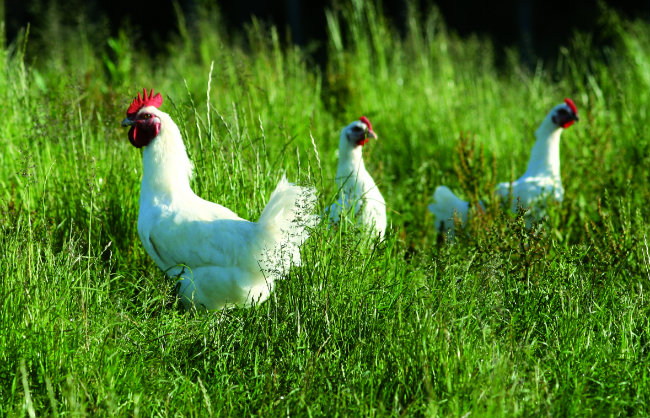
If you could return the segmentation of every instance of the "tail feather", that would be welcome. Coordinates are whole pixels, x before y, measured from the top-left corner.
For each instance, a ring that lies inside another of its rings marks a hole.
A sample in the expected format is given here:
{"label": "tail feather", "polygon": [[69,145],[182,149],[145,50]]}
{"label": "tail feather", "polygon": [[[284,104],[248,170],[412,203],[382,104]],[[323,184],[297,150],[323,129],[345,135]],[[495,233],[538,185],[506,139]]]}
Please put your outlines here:
{"label": "tail feather", "polygon": [[435,191],[433,196],[434,202],[428,206],[429,211],[435,215],[436,221],[436,226],[443,232],[454,230],[454,214],[464,223],[467,222],[469,203],[460,199],[446,186],[438,186]]}
{"label": "tail feather", "polygon": [[260,240],[263,244],[264,256],[260,263],[264,271],[276,277],[286,275],[291,265],[300,265],[300,247],[309,236],[309,229],[314,227],[318,223],[319,217],[313,214],[316,203],[316,194],[314,188],[298,186],[288,182],[283,176],[271,196],[258,221]]}

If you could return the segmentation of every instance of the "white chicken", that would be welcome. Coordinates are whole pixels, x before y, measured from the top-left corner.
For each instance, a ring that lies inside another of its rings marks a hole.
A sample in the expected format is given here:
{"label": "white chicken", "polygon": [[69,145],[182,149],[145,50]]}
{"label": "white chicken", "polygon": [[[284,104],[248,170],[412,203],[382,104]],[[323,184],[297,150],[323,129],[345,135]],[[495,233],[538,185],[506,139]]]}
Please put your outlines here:
{"label": "white chicken", "polygon": [[[528,211],[527,224],[533,219],[538,219],[543,216],[544,207],[547,198],[561,202],[564,194],[560,173],[560,137],[563,130],[579,120],[576,107],[572,100],[567,98],[563,103],[556,106],[550,111],[535,133],[536,141],[532,149],[531,155],[525,174],[514,182],[505,182],[497,185],[495,193],[504,198],[508,198],[512,192],[512,203],[511,210],[515,213],[520,206]],[[437,186],[433,196],[434,202],[427,207],[435,216],[435,222],[441,232],[449,232],[453,235],[454,227],[454,213],[464,225],[468,219],[469,203],[460,199],[447,186]]]}
{"label": "white chicken", "polygon": [[169,115],[159,110],[163,99],[159,92],[154,96],[152,90],[148,98],[146,88],[142,99],[139,93],[129,108],[121,126],[131,126],[128,135],[131,144],[138,148],[143,147],[143,173],[139,203],[138,232],[145,250],[161,270],[171,277],[178,278],[178,292],[184,306],[210,310],[220,309],[232,305],[247,305],[265,300],[273,288],[274,281],[284,276],[292,265],[300,265],[300,246],[307,239],[310,227],[316,224],[317,217],[311,214],[315,204],[316,197],[313,189],[293,185],[283,177],[272,194],[257,223],[244,220],[226,207],[201,199],[189,188],[192,169],[179,129]]}
{"label": "white chicken", "polygon": [[331,222],[336,224],[348,219],[355,219],[358,226],[369,231],[375,235],[381,237],[385,234],[387,222],[385,201],[373,179],[365,168],[362,153],[362,148],[371,138],[378,139],[369,120],[363,115],[360,120],[352,122],[341,131],[339,143],[339,150],[337,171],[335,180],[339,189],[338,198],[327,210]]}

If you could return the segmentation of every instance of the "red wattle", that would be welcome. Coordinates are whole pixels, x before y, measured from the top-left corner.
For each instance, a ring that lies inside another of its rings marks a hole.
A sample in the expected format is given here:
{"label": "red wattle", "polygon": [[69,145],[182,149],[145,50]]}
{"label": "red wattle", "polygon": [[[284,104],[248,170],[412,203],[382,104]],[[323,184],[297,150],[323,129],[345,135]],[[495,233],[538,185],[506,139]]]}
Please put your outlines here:
{"label": "red wattle", "polygon": [[137,126],[135,125],[133,125],[130,129],[128,133],[128,137],[131,144],[137,148],[139,148],[142,146],[138,145],[136,138],[137,134]]}
{"label": "red wattle", "polygon": [[153,139],[157,137],[160,131],[160,122],[156,123],[144,124],[137,123],[131,127],[128,134],[129,140],[133,146],[137,148],[141,148],[149,145]]}

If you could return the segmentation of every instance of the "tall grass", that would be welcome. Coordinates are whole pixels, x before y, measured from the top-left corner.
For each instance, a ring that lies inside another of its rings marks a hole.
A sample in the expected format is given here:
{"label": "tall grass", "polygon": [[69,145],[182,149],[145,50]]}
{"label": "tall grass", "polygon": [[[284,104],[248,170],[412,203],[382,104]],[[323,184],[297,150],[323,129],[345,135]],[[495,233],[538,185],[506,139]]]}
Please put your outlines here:
{"label": "tall grass", "polygon": [[[494,46],[482,38],[461,39],[448,30],[437,11],[411,12],[402,36],[375,5],[353,0],[327,12],[328,62],[318,69],[303,50],[285,45],[277,29],[254,19],[243,34],[228,34],[220,29],[218,10],[205,9],[191,24],[179,16],[179,32],[162,50],[153,50],[126,30],[111,38],[103,28],[81,19],[64,26],[53,7],[49,24],[27,28],[15,43],[0,48],[0,156],[0,416],[174,416],[401,416],[566,416],[645,415],[649,414],[647,265],[640,244],[648,231],[650,113],[648,109],[650,48],[647,23],[622,21],[604,9],[602,27],[612,43],[599,50],[590,35],[577,33],[553,63],[540,62],[533,72],[519,64],[514,50],[502,66],[495,65]],[[172,286],[143,251],[136,229],[141,161],[119,124],[133,95],[145,85],[164,93],[163,109],[179,124],[195,167],[194,188],[201,196],[229,207],[247,219],[256,220],[283,172],[292,180],[316,185],[323,208],[333,200],[339,129],[365,113],[381,139],[366,146],[364,159],[388,202],[390,231],[383,242],[371,241],[354,232],[318,227],[303,249],[304,264],[278,285],[270,300],[257,306],[202,315],[181,311]],[[488,195],[494,180],[509,180],[524,172],[536,128],[550,108],[570,96],[578,105],[581,121],[563,134],[561,149],[565,202],[550,207],[547,220],[529,231],[519,216],[492,212],[472,224],[453,244],[441,244],[426,206],[436,185],[444,183],[466,198],[479,190]],[[464,157],[475,170],[456,170]]]}

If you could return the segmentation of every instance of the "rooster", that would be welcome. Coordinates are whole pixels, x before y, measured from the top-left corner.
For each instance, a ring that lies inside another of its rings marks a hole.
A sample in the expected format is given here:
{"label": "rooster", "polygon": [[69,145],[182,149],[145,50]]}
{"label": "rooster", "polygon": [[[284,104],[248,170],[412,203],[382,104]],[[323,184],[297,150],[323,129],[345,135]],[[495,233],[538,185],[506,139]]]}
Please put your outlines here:
{"label": "rooster", "polygon": [[[495,193],[502,198],[508,198],[512,192],[512,203],[511,210],[515,213],[520,206],[528,211],[527,222],[529,226],[532,219],[538,219],[543,216],[544,204],[547,198],[560,202],[562,201],[564,192],[560,175],[560,138],[562,131],[578,121],[578,111],[572,100],[567,98],[563,103],[556,106],[550,111],[535,133],[536,141],[533,147],[525,174],[514,182],[505,182],[497,185]],[[433,196],[434,202],[428,206],[429,211],[433,213],[440,231],[454,233],[454,213],[463,224],[467,222],[469,207],[469,203],[460,199],[447,186],[437,186]]]}
{"label": "rooster", "polygon": [[134,147],[143,149],[143,172],[139,203],[138,232],[146,252],[167,275],[178,279],[177,289],[184,307],[216,310],[232,305],[248,305],[266,300],[275,282],[286,274],[291,265],[300,265],[300,246],[307,239],[309,228],[315,224],[317,217],[310,214],[315,204],[316,197],[313,189],[293,185],[283,177],[272,194],[257,223],[244,220],[228,208],[202,199],[193,192],[190,186],[192,168],[179,129],[169,115],[159,110],[163,100],[161,94],[148,94],[144,88],[144,97],[137,96],[128,109],[121,126],[131,126],[127,136]]}
{"label": "rooster", "polygon": [[327,209],[331,223],[338,223],[347,218],[356,219],[357,225],[380,237],[384,235],[387,223],[386,216],[386,205],[384,199],[372,178],[365,167],[362,154],[362,148],[371,138],[378,139],[369,120],[364,115],[358,121],[354,121],[343,129],[340,135],[339,146],[339,158],[336,177],[336,182],[339,189],[338,200]]}

